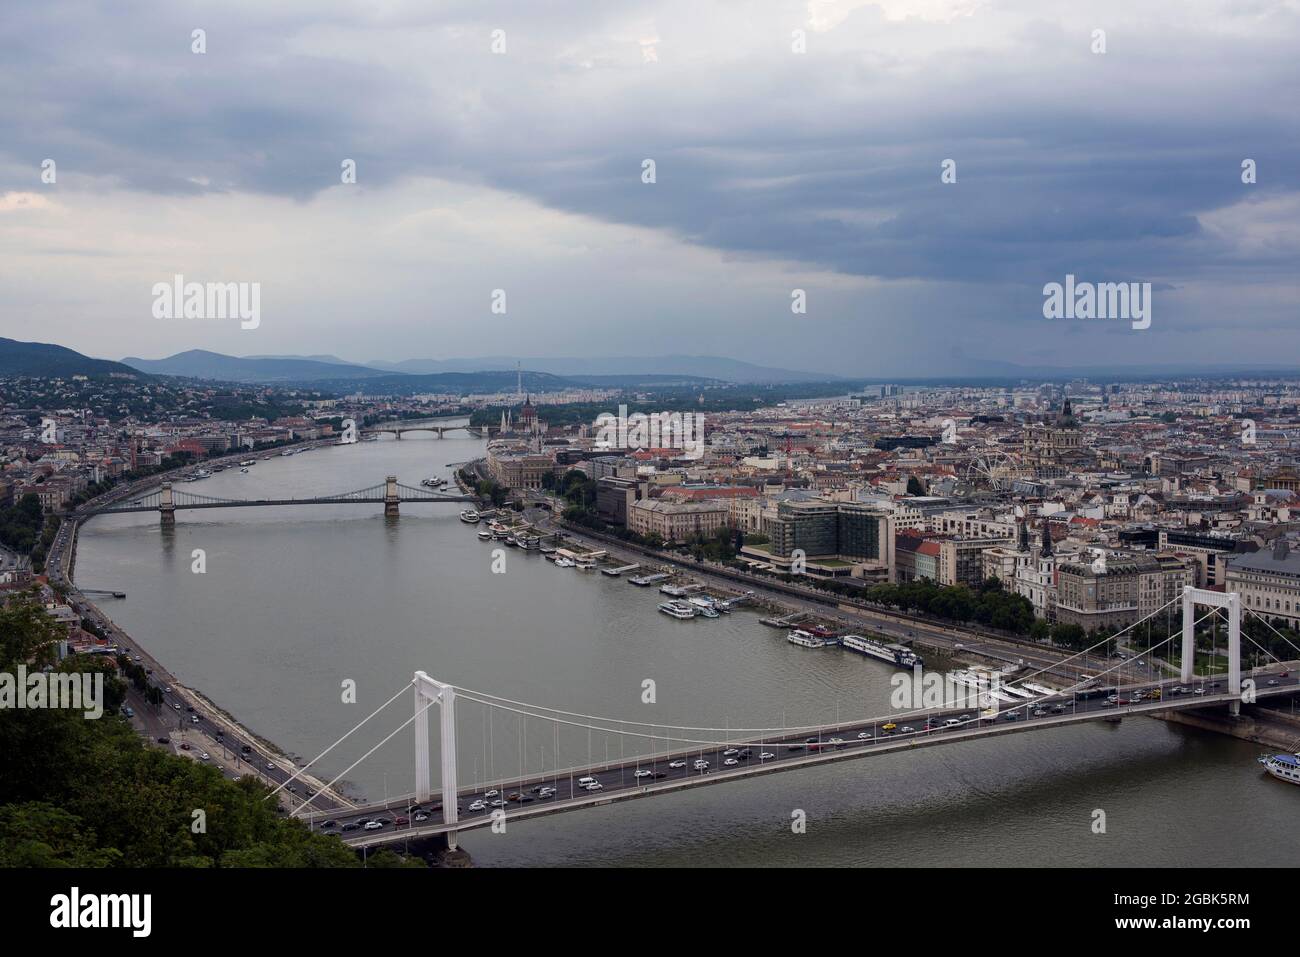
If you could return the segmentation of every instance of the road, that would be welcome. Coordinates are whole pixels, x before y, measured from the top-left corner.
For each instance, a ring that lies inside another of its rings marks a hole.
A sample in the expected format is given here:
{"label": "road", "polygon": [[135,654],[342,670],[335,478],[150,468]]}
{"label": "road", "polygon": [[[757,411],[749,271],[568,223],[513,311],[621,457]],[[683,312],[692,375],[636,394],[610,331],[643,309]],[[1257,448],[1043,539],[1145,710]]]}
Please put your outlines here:
{"label": "road", "polygon": [[[458,790],[458,827],[469,828],[488,824],[495,809],[511,816],[569,809],[768,772],[967,739],[1110,718],[1154,713],[1177,706],[1226,704],[1234,698],[1226,693],[1226,681],[1194,681],[1183,694],[1171,691],[1181,683],[1171,680],[1123,688],[1113,702],[1102,692],[1093,697],[1049,696],[1018,706],[1003,705],[999,717],[984,717],[973,709],[936,709],[865,722],[848,722],[812,733],[804,731],[757,740],[738,738],[730,745],[712,743],[656,756],[644,756],[541,775],[505,779]],[[440,799],[418,804],[405,795],[387,803],[322,817],[313,827],[326,833],[335,833],[351,844],[366,846],[436,833],[445,826]],[[1260,698],[1292,693],[1300,688],[1300,675],[1292,664],[1252,673]],[[599,791],[586,791],[577,784],[582,775],[593,775],[602,786]],[[544,786],[554,788],[552,796],[539,796],[536,790]],[[381,821],[381,826],[367,831],[366,821]],[[1149,696],[1156,687],[1161,688],[1161,700]]]}
{"label": "road", "polygon": [[[61,526],[46,559],[50,582],[67,588],[67,601],[80,616],[93,622],[110,644],[146,669],[150,683],[164,690],[162,706],[151,706],[134,686],[129,686],[126,705],[133,710],[132,724],[148,742],[197,758],[202,752],[232,780],[250,774],[275,787],[291,779],[298,769],[286,756],[278,754],[195,692],[185,687],[79,590],[68,575],[80,512],[75,512]],[[284,806],[293,809],[323,784],[309,774],[281,792]],[[121,486],[94,500],[95,507],[140,493],[167,477],[159,475]],[[316,805],[331,810],[351,809],[355,804],[336,792],[328,791],[316,797]],[[246,451],[214,462],[235,461],[250,454]]]}

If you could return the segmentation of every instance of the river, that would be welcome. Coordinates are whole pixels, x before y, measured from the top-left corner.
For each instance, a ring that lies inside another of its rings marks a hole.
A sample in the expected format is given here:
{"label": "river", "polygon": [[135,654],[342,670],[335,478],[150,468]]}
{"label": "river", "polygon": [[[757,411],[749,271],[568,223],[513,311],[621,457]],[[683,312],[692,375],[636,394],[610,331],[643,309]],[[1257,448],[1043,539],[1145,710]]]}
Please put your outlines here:
{"label": "river", "polygon": [[[251,729],[296,755],[313,757],[406,684],[414,670],[478,691],[580,713],[679,725],[727,728],[803,725],[887,711],[892,669],[842,650],[790,646],[753,611],[681,623],[657,612],[659,593],[602,575],[556,568],[536,554],[505,549],[505,573],[493,573],[493,549],[457,518],[461,504],[407,504],[398,519],[386,520],[379,505],[301,506],[180,512],[173,530],[149,513],[95,517],[80,532],[76,578],[83,586],[123,589],[128,597],[100,606],[182,681],[209,696]],[[462,844],[480,866],[851,865],[1075,865],[1088,866],[1293,865],[1300,856],[1300,789],[1269,778],[1255,763],[1253,745],[1155,720],[1137,718],[850,762],[552,817],[462,834]],[[259,461],[246,475],[234,470],[179,488],[219,498],[298,497],[372,487],[392,473],[409,486],[482,454],[482,440],[417,434]],[[461,783],[556,767],[604,757],[663,749],[665,743],[569,728],[496,711],[463,699],[457,711]],[[413,789],[412,742],[408,727],[342,779],[372,800]],[[411,715],[411,696],[405,695],[316,766],[330,780]],[[357,703],[343,702],[346,681],[357,685]],[[207,571],[194,573],[194,550],[202,549]],[[644,703],[646,681],[653,681],[654,703]]]}

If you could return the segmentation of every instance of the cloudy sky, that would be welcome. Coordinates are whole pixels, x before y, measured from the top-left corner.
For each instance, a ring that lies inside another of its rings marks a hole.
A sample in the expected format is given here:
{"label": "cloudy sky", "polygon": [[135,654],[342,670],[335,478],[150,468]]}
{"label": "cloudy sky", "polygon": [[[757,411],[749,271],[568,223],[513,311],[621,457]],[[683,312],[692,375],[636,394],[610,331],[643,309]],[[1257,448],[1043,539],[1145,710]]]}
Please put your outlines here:
{"label": "cloudy sky", "polygon": [[[238,355],[329,352],[355,360],[486,355],[720,354],[766,364],[858,375],[937,375],[990,369],[989,363],[1062,366],[1288,362],[1300,357],[1300,0],[791,0],[334,2],[320,1],[45,3],[0,6],[0,336],[56,342],[109,359],[206,348]],[[1042,287],[1070,273],[1083,281],[1152,283],[1152,327],[1137,331],[1124,321],[1045,320]],[[261,325],[245,331],[233,320],[154,318],[152,286],[180,272],[188,281],[261,283]],[[792,289],[806,290],[807,314],[791,313]],[[506,315],[490,312],[493,289],[506,290]],[[1257,183],[1242,183],[1242,160],[1255,160]],[[356,184],[340,182],[346,159],[356,161]],[[193,53],[193,30],[205,30],[206,53]],[[42,182],[43,160],[55,160],[56,182]],[[943,161],[955,162],[956,183],[941,182]],[[643,183],[644,160],[654,160],[655,183]]]}

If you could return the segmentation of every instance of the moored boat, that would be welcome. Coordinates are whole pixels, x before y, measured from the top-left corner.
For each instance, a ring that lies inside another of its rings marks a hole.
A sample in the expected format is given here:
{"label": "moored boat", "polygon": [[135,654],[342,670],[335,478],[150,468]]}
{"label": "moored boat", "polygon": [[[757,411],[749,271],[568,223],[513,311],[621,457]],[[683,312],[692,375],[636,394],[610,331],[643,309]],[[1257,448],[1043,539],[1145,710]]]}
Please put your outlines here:
{"label": "moored boat", "polygon": [[680,601],[667,601],[658,605],[660,611],[672,617],[683,620],[693,619],[696,615],[697,611],[695,607],[684,602]]}
{"label": "moored boat", "polygon": [[823,637],[813,634],[809,631],[801,629],[795,629],[787,634],[787,640],[789,643],[809,648],[820,648],[825,646],[828,642]]}
{"label": "moored boat", "polygon": [[467,509],[460,512],[460,520],[468,524],[477,524],[480,520],[480,515],[475,509]]}
{"label": "moored boat", "polygon": [[1290,783],[1300,785],[1300,754],[1287,754],[1261,755],[1258,760],[1271,776]]}

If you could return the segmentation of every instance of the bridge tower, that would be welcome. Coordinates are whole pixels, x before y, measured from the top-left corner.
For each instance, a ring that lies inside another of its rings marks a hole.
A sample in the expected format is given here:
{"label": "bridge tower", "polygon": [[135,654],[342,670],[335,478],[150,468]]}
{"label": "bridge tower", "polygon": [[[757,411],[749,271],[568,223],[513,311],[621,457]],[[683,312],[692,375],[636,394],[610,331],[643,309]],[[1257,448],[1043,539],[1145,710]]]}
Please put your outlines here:
{"label": "bridge tower", "polygon": [[165,526],[175,525],[175,507],[171,482],[162,482],[160,496],[160,514],[161,524]]}
{"label": "bridge tower", "polygon": [[1194,627],[1195,619],[1195,606],[1199,604],[1228,609],[1228,691],[1235,696],[1229,707],[1232,714],[1240,714],[1241,674],[1241,605],[1239,592],[1221,593],[1185,585],[1182,598],[1183,619],[1180,681],[1189,685],[1193,680],[1195,657]]}
{"label": "bridge tower", "polygon": [[393,475],[386,476],[384,499],[384,512],[385,516],[397,517],[399,513],[400,494],[397,485],[397,477]]}
{"label": "bridge tower", "polygon": [[[435,701],[440,709],[440,737],[442,798],[444,821],[451,826],[458,822],[455,730],[454,715],[455,690],[452,686],[432,679],[424,671],[415,671],[413,678],[415,716],[415,774],[416,800],[423,802],[432,796],[428,736],[428,719],[424,711]],[[454,850],[457,846],[455,828],[447,832],[448,849]]]}

